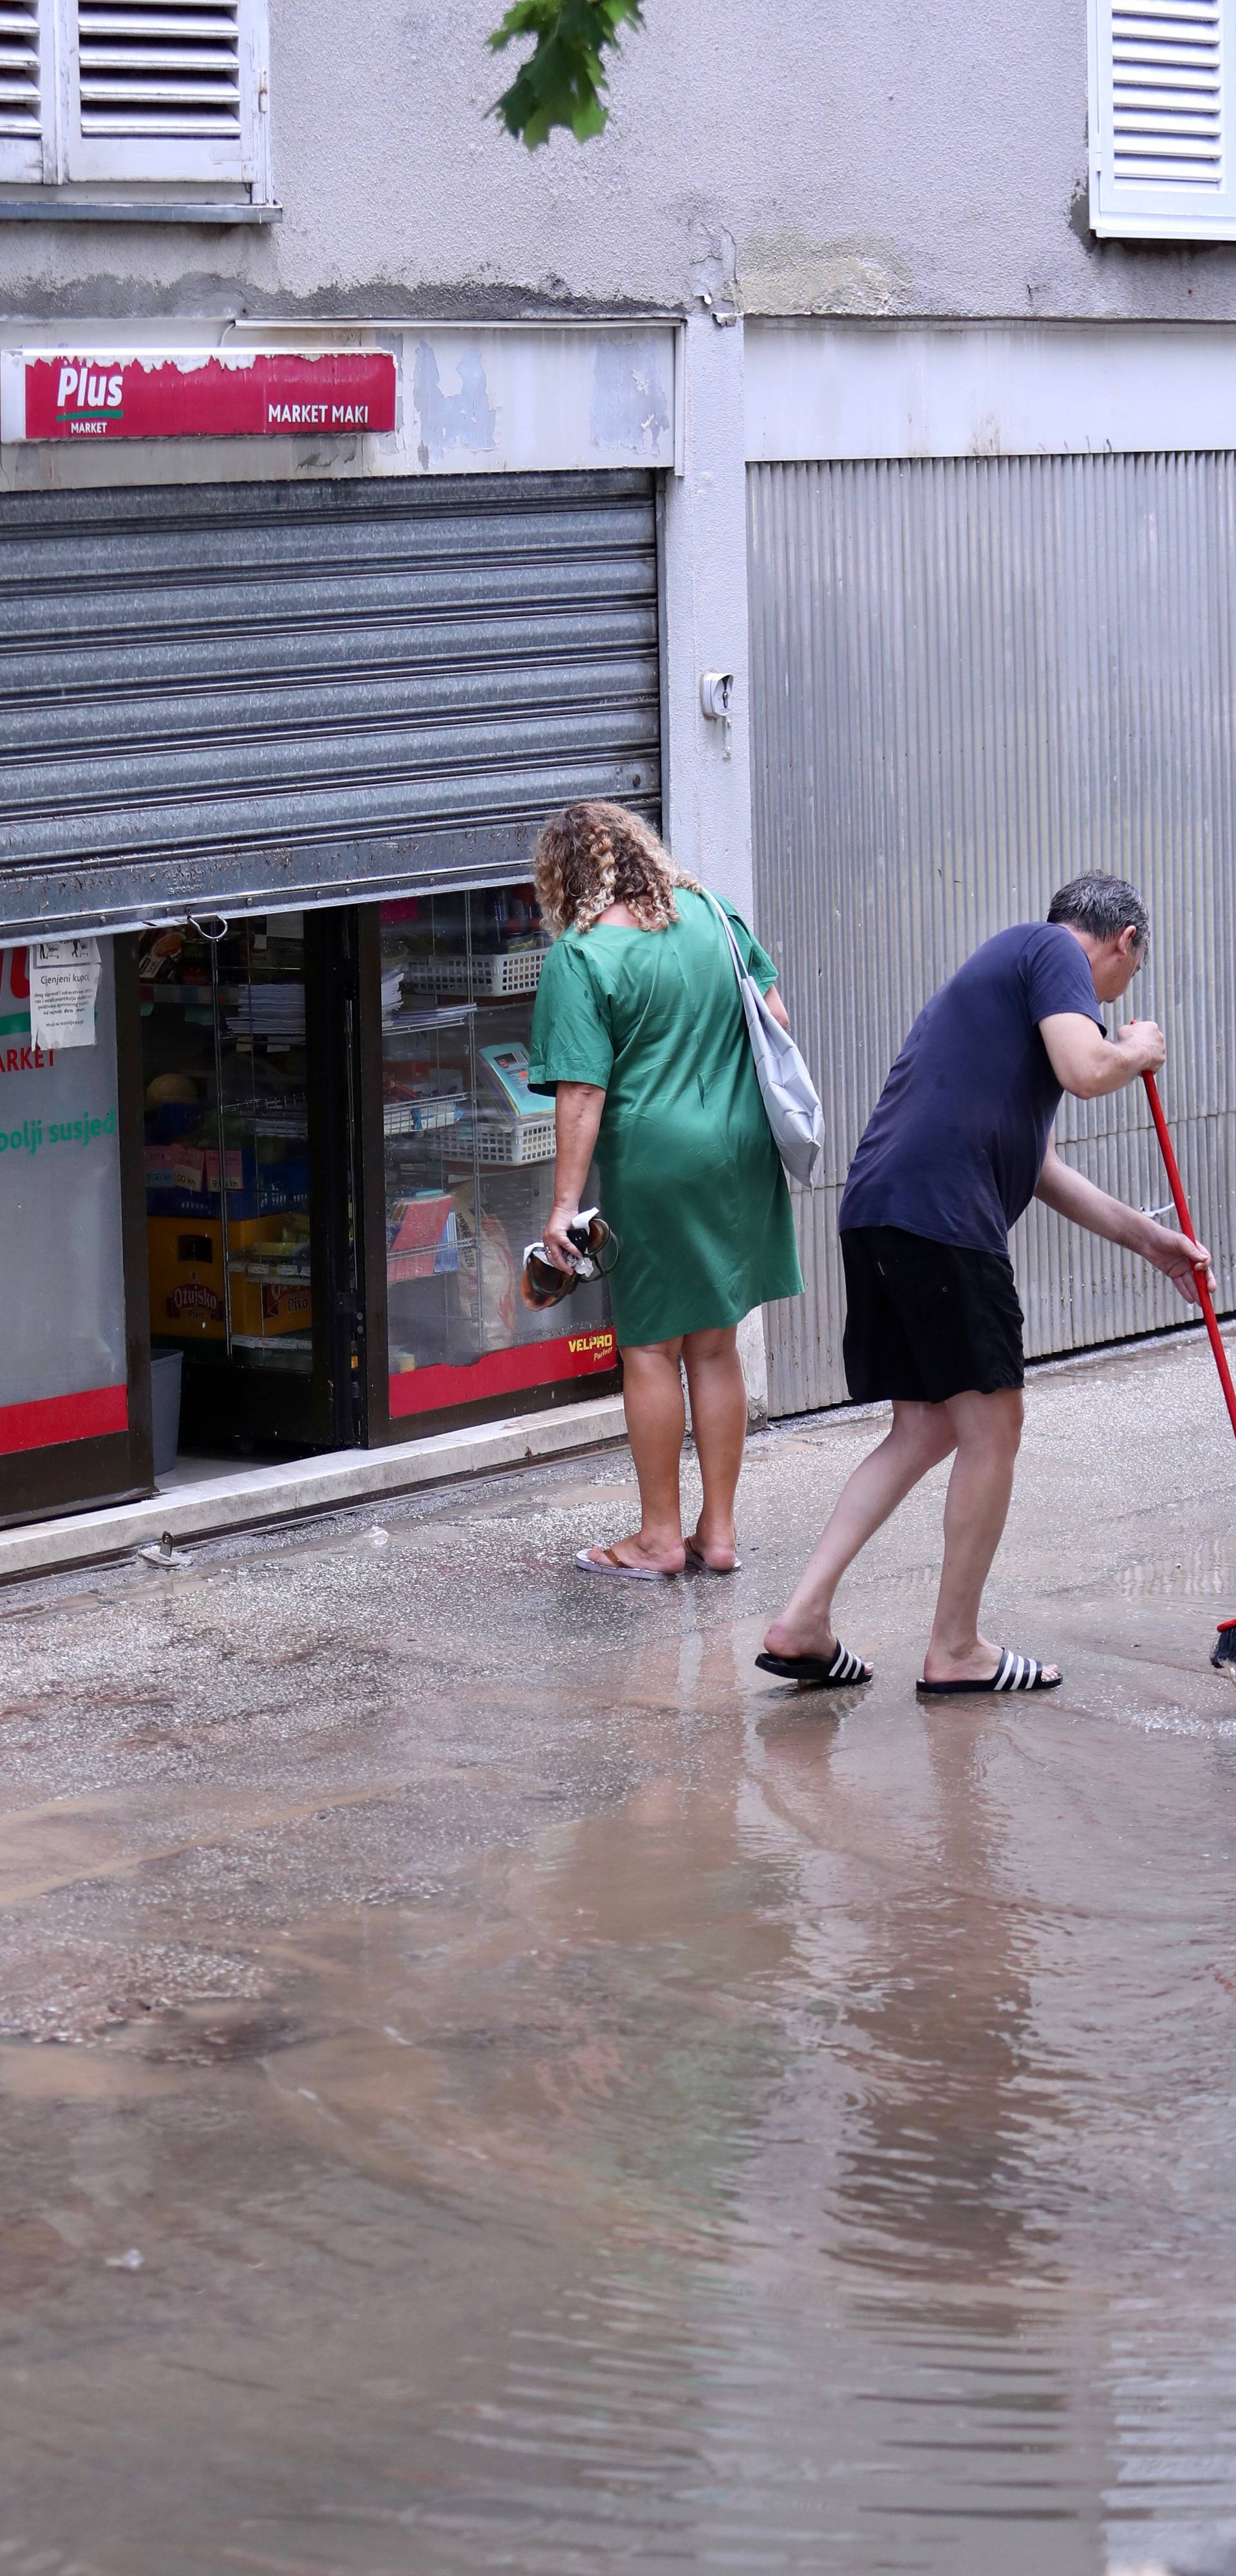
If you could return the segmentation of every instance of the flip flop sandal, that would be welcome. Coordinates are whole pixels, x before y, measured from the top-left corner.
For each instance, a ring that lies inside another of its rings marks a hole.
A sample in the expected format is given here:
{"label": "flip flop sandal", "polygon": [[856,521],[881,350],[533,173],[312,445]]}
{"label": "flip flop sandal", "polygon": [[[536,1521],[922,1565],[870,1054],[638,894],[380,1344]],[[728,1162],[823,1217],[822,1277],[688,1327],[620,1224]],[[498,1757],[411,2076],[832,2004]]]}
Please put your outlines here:
{"label": "flip flop sandal", "polygon": [[915,1687],[920,1694],[931,1696],[955,1696],[1048,1690],[1060,1686],[1063,1676],[1048,1677],[1045,1666],[1034,1657],[1018,1654],[1006,1648],[1001,1650],[1000,1661],[994,1675],[988,1680],[966,1680],[935,1682],[920,1679]]}
{"label": "flip flop sandal", "polygon": [[588,1548],[577,1552],[574,1558],[576,1568],[587,1573],[612,1578],[627,1579],[642,1582],[656,1582],[678,1579],[674,1574],[656,1569],[630,1566],[618,1558],[611,1547],[605,1547],[595,1556]]}
{"label": "flip flop sandal", "polygon": [[831,1659],[809,1655],[790,1657],[762,1651],[754,1658],[757,1666],[782,1678],[820,1689],[837,1689],[870,1683],[873,1677],[873,1668],[839,1642]]}
{"label": "flip flop sandal", "polygon": [[741,1571],[741,1560],[736,1558],[734,1564],[728,1567],[716,1567],[711,1565],[689,1537],[684,1542],[687,1560],[687,1568],[692,1571],[705,1573],[713,1576],[726,1577]]}

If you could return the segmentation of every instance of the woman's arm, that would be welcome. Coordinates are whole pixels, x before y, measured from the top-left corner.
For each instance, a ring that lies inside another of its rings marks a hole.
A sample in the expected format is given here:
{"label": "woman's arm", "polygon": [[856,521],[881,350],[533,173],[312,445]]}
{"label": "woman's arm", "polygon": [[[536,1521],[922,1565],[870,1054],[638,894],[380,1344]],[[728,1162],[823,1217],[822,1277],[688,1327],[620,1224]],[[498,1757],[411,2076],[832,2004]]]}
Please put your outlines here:
{"label": "woman's arm", "polygon": [[545,1247],[553,1265],[565,1271],[574,1267],[574,1252],[567,1235],[567,1227],[577,1219],[581,1197],[593,1157],[606,1096],[605,1088],[580,1082],[560,1082],[556,1092],[556,1159],[553,1209],[544,1230]]}
{"label": "woman's arm", "polygon": [[763,997],[777,1022],[788,1032],[790,1027],[789,1017],[777,985],[772,985],[765,993]]}

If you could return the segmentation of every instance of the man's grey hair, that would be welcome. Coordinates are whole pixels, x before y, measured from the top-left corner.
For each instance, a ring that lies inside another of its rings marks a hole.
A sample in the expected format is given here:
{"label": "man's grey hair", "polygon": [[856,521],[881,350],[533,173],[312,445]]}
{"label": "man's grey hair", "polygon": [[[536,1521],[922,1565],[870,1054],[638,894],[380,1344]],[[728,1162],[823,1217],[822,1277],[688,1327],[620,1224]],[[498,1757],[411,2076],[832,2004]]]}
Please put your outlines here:
{"label": "man's grey hair", "polygon": [[1116,877],[1100,874],[1083,874],[1054,893],[1048,912],[1048,923],[1065,925],[1101,940],[1114,939],[1127,927],[1135,928],[1139,950],[1144,952],[1149,943],[1149,916],[1143,899],[1131,884]]}

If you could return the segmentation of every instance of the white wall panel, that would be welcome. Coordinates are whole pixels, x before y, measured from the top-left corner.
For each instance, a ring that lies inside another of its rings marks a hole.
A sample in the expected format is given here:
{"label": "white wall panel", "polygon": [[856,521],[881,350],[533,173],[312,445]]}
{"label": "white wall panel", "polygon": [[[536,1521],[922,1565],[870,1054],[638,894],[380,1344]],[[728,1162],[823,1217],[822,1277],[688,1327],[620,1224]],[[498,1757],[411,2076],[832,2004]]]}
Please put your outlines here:
{"label": "white wall panel", "polygon": [[[1228,455],[759,466],[749,476],[755,871],[759,931],[779,957],[794,1023],[821,1083],[830,1125],[826,1190],[798,1197],[808,1291],[802,1303],[770,1309],[771,1409],[782,1414],[843,1399],[836,1203],[855,1144],[907,1029],[932,989],[996,928],[1044,913],[1055,886],[1091,867],[1132,877],[1150,900],[1154,943],[1132,1007],[1162,1020],[1170,1043],[1163,1088],[1196,1218],[1217,1255],[1222,1307],[1235,1306],[1236,1021],[1228,968],[1236,943],[1233,807],[1236,755],[1236,456]],[[1180,1302],[1142,1265],[1034,1210],[1013,1239],[1032,1353],[1067,1351],[1180,1320]],[[1066,1102],[1058,1130],[1063,1151],[1102,1185],[1147,1206],[1167,1198],[1141,1087],[1089,1107]]]}
{"label": "white wall panel", "polygon": [[1233,441],[1236,324],[940,324],[906,327],[800,319],[747,324],[744,405],[746,452],[749,463],[855,459],[1097,454],[1229,447]]}

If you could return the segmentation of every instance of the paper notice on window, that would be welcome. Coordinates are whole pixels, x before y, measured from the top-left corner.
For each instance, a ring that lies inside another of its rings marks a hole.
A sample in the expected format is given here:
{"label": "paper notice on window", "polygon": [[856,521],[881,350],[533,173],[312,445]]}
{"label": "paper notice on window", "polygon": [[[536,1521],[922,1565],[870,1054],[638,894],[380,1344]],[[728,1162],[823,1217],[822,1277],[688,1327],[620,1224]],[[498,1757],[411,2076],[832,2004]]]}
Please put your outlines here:
{"label": "paper notice on window", "polygon": [[98,941],[90,937],[31,943],[28,953],[29,999],[32,1044],[49,1050],[95,1045],[96,1039],[95,1007],[101,969]]}

